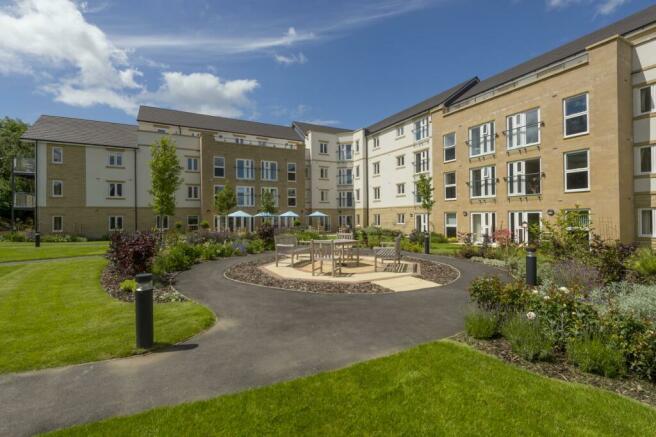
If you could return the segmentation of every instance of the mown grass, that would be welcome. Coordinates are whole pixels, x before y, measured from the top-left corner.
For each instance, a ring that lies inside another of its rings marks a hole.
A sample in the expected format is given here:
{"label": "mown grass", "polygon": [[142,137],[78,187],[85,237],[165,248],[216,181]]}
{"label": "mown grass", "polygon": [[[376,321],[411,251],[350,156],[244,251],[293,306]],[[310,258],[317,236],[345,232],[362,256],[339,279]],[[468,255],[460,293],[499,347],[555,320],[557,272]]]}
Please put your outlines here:
{"label": "mown grass", "polygon": [[209,400],[156,409],[130,417],[114,418],[61,431],[55,434],[64,436],[115,435],[127,436],[258,435],[288,436],[293,435],[459,435],[522,436],[548,435],[561,436],[638,436],[653,435],[656,428],[656,410],[626,398],[590,387],[553,380],[532,374],[460,344],[443,341],[425,345],[391,356],[356,365],[345,369]]}
{"label": "mown grass", "polygon": [[[106,263],[102,258],[52,261],[10,266],[0,266],[0,366],[0,373],[23,371],[131,355],[140,352],[135,348],[134,305],[112,299],[100,286],[100,274]],[[161,345],[179,342],[212,325],[215,319],[213,313],[203,306],[193,302],[155,304],[155,341]]]}
{"label": "mown grass", "polygon": [[72,243],[42,243],[40,248],[35,247],[33,242],[20,243],[8,242],[0,242],[0,262],[21,261],[43,259],[50,259],[94,255],[101,255],[107,252],[108,246],[108,241],[100,241],[96,242]]}

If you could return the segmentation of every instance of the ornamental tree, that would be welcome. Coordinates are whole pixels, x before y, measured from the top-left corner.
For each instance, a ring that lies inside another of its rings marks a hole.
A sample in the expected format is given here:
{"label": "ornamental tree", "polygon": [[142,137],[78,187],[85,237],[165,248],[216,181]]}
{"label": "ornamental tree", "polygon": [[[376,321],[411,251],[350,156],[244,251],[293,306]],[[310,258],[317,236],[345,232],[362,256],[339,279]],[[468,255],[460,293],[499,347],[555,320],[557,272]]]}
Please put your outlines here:
{"label": "ornamental tree", "polygon": [[177,156],[175,142],[168,137],[164,136],[154,143],[152,147],[150,166],[151,176],[151,188],[149,191],[152,197],[152,207],[155,214],[162,216],[174,216],[175,212],[175,194],[184,180],[180,175],[182,168]]}

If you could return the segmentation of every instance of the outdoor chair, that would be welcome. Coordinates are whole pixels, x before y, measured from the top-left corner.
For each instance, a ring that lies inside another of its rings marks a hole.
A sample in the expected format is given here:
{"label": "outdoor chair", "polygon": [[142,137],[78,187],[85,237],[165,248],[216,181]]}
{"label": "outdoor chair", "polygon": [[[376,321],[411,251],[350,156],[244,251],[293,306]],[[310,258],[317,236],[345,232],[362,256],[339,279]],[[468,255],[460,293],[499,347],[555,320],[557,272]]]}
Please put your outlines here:
{"label": "outdoor chair", "polygon": [[374,247],[374,264],[375,272],[377,272],[378,264],[378,260],[380,259],[384,270],[384,261],[389,260],[393,261],[396,266],[400,265],[401,255],[401,233],[395,238],[394,242],[381,242],[381,247]]}
{"label": "outdoor chair", "polygon": [[309,254],[309,245],[299,243],[297,237],[292,235],[277,235],[274,237],[275,245],[275,259],[276,267],[278,267],[279,259],[285,257],[290,257],[290,265],[294,267],[294,259],[296,256],[297,262],[300,255]]}
{"label": "outdoor chair", "polygon": [[[336,276],[337,272],[342,273],[341,262],[341,250],[336,247],[334,240],[313,240],[310,245],[310,254],[312,274],[314,277],[317,271],[323,274],[323,266],[324,262],[329,262],[332,268],[332,276]],[[318,262],[318,268],[314,265]]]}

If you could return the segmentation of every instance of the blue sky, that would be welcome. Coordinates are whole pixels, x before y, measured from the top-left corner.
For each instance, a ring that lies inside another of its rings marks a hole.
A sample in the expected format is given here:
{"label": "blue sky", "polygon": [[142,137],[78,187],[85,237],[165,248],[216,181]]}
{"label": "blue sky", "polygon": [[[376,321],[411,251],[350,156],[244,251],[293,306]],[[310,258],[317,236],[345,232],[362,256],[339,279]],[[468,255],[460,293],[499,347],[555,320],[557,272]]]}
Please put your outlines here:
{"label": "blue sky", "polygon": [[299,120],[356,128],[366,126],[473,76],[487,77],[653,4],[646,0],[377,0],[354,1],[284,0],[203,1],[103,0],[0,0],[0,116],[18,117],[32,123],[41,113],[133,123],[138,105],[146,104],[281,124]]}

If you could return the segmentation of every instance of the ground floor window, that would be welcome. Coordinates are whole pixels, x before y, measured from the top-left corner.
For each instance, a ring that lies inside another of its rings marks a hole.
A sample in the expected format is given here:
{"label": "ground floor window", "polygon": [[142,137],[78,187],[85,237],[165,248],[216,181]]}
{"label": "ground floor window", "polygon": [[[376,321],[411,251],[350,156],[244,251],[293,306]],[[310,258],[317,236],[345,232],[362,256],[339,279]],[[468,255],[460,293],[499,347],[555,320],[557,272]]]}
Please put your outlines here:
{"label": "ground floor window", "polygon": [[656,213],[656,209],[652,208],[648,208],[644,209],[638,209],[638,228],[640,237],[645,237],[656,238],[654,227]]}
{"label": "ground floor window", "polygon": [[496,224],[496,214],[491,212],[475,212],[470,214],[471,218],[471,227],[472,241],[475,243],[481,243],[492,240]]}
{"label": "ground floor window", "polygon": [[188,230],[193,231],[194,231],[198,230],[199,226],[199,217],[197,216],[187,216],[187,226]]}
{"label": "ground floor window", "polygon": [[360,214],[356,214],[356,226],[360,226],[361,224],[360,218]]}
{"label": "ground floor window", "polygon": [[416,214],[415,217],[415,229],[418,231],[423,232],[427,232],[428,230],[428,215],[426,214]]}
{"label": "ground floor window", "polygon": [[454,212],[446,212],[445,215],[445,236],[448,238],[457,238],[457,214]]}
{"label": "ground floor window", "polygon": [[218,231],[228,231],[233,232],[240,231],[244,230],[248,232],[253,232],[254,227],[253,225],[254,219],[251,217],[232,217],[216,215],[214,217],[214,228]]}
{"label": "ground floor window", "polygon": [[401,225],[405,224],[405,214],[403,213],[398,213],[397,216],[397,224]]}
{"label": "ground floor window", "polygon": [[109,230],[112,231],[119,231],[123,230],[123,217],[121,216],[109,216]]}
{"label": "ground floor window", "polygon": [[52,219],[52,232],[63,232],[63,216],[53,216]]}
{"label": "ground floor window", "polygon": [[169,216],[163,215],[157,215],[156,218],[156,227],[157,229],[168,230],[169,228]]}
{"label": "ground floor window", "polygon": [[510,236],[515,243],[522,244],[531,242],[538,238],[541,224],[541,212],[509,212],[509,224]]}
{"label": "ground floor window", "polygon": [[353,227],[352,216],[348,215],[339,215],[338,218],[338,224],[340,228],[344,227],[348,228],[352,228]]}
{"label": "ground floor window", "polygon": [[380,214],[374,214],[373,217],[373,225],[376,226],[380,226],[381,224]]}

